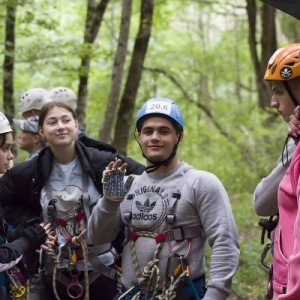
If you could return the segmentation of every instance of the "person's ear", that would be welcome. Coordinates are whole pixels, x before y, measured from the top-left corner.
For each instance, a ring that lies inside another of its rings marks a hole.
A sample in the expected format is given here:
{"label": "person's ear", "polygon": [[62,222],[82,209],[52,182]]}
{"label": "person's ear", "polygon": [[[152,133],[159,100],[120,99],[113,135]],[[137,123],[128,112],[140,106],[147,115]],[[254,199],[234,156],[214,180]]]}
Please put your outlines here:
{"label": "person's ear", "polygon": [[180,132],[179,136],[178,134],[178,144],[180,144],[183,140],[183,132]]}
{"label": "person's ear", "polygon": [[39,142],[38,141],[40,140],[40,135],[36,134],[35,135],[34,133],[33,138],[35,144]]}
{"label": "person's ear", "polygon": [[39,127],[39,128],[38,132],[41,137],[44,137],[44,135],[42,127]]}

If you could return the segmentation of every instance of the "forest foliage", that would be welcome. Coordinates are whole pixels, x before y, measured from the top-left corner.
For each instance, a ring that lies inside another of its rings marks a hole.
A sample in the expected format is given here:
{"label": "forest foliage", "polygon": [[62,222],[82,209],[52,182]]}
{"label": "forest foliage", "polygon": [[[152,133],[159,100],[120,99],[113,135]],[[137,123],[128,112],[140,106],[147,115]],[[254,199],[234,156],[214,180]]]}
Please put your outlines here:
{"label": "forest foliage", "polygon": [[[145,100],[157,96],[172,98],[182,109],[185,123],[184,132],[184,141],[179,150],[181,159],[198,168],[212,172],[220,178],[229,193],[240,235],[241,249],[241,262],[239,270],[234,280],[234,294],[237,299],[263,299],[267,275],[258,262],[262,247],[259,242],[260,231],[257,225],[258,218],[252,211],[252,194],[256,185],[275,165],[281,153],[287,132],[287,126],[282,119],[268,109],[260,107],[257,90],[256,76],[249,46],[249,28],[246,10],[247,1],[222,0],[218,1],[175,0],[171,1],[157,0],[154,4],[154,10],[151,33],[135,104],[135,113]],[[18,104],[21,94],[31,88],[40,87],[47,89],[57,86],[66,86],[78,93],[81,60],[87,53],[91,54],[86,107],[85,129],[88,136],[98,139],[102,127],[111,85],[113,63],[118,45],[120,21],[122,13],[122,1],[110,0],[108,3],[98,35],[93,45],[83,44],[83,38],[88,1],[71,0],[40,0],[12,1],[0,1],[0,38],[4,41],[0,45],[1,60],[3,63],[5,31],[5,6],[7,2],[16,4],[16,23],[13,84],[15,113],[18,111]],[[276,16],[278,46],[297,41],[299,34],[299,24],[279,11]],[[136,35],[139,28],[141,1],[133,1],[127,52],[122,89],[128,72]],[[140,162],[144,162],[134,136],[134,116],[133,116],[127,148],[127,154]],[[257,48],[260,49],[261,28],[257,26]],[[3,105],[3,88],[0,87],[0,110],[4,110]],[[25,158],[26,154],[19,150],[16,160],[21,161]],[[113,126],[110,133],[110,139],[123,133],[114,132]],[[256,1],[258,20],[262,2]],[[5,75],[0,67],[0,79]],[[118,105],[112,109],[115,113],[118,109]]]}

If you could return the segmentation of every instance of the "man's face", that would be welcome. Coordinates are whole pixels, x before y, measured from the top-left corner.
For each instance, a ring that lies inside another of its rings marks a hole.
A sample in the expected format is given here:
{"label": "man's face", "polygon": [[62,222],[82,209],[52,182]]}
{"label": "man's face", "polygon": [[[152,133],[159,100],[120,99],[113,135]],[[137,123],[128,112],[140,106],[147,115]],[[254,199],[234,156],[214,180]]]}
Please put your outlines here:
{"label": "man's face", "polygon": [[31,152],[32,148],[33,148],[35,143],[36,143],[36,135],[33,133],[26,131],[21,131],[21,132],[18,136],[18,141],[17,139],[18,147],[21,149],[26,151]]}
{"label": "man's face", "polygon": [[173,125],[170,121],[165,118],[159,117],[152,117],[145,120],[142,125],[141,131],[138,136],[139,142],[143,152],[145,156],[149,159],[154,162],[160,162],[168,158],[172,152],[176,144],[180,138],[180,135],[176,131]]}

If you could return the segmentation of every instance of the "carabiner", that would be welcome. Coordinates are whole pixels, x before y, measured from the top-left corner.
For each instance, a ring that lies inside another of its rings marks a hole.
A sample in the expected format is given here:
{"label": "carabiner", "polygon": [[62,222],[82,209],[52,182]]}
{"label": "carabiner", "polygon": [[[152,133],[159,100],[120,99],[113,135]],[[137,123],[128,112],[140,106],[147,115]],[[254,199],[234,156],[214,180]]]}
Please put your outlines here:
{"label": "carabiner", "polygon": [[268,269],[270,269],[270,265],[268,265],[265,261],[265,259],[269,250],[271,249],[271,244],[269,243],[267,244],[266,244],[262,252],[261,256],[261,260],[260,260],[263,266],[267,268]]}
{"label": "carabiner", "polygon": [[190,274],[190,268],[186,258],[182,255],[180,255],[179,258],[180,259],[180,263],[176,268],[174,272],[174,276],[177,277],[182,273],[186,271],[186,276],[189,276]]}

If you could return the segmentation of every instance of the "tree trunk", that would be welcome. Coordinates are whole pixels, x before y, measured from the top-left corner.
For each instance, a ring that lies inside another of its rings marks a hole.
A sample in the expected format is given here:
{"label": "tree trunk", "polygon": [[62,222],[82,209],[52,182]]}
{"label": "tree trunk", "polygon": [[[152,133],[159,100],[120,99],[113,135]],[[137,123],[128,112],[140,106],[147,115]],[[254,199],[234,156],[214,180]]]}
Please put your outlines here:
{"label": "tree trunk", "polygon": [[103,16],[107,6],[109,0],[103,0],[97,5],[94,0],[88,0],[87,13],[84,36],[84,44],[83,44],[81,57],[82,57],[80,69],[79,74],[79,86],[78,90],[77,111],[77,115],[79,123],[85,128],[85,123],[86,113],[85,115],[86,108],[86,104],[88,92],[88,80],[92,50],[92,46],[96,38],[103,19]]}
{"label": "tree trunk", "polygon": [[133,115],[136,97],[142,73],[143,66],[147,51],[149,41],[151,34],[152,21],[153,17],[154,4],[154,0],[141,0],[141,13],[139,29],[138,33],[136,37],[130,66],[123,94],[118,112],[118,115],[114,133],[113,145],[117,148],[120,154],[126,155],[129,138],[131,124],[133,119]]}
{"label": "tree trunk", "polygon": [[[14,100],[13,96],[14,92],[13,80],[14,74],[15,38],[15,27],[17,4],[13,1],[8,1],[6,5],[5,41],[4,42],[5,48],[3,68],[3,99],[4,113],[9,120],[11,124],[13,124],[12,119],[15,115]],[[12,151],[15,156],[17,155],[17,148],[13,144]]]}
{"label": "tree trunk", "polygon": [[128,40],[129,36],[130,24],[132,9],[132,0],[123,0],[122,11],[122,16],[121,20],[119,38],[118,45],[113,67],[111,81],[111,86],[107,105],[105,115],[104,121],[101,129],[99,135],[100,140],[107,143],[111,143],[111,133],[116,115],[121,91],[122,82],[124,66],[126,59]]}
{"label": "tree trunk", "polygon": [[262,50],[261,55],[261,60],[259,60],[258,56],[256,33],[257,21],[257,9],[255,0],[247,0],[247,5],[246,7],[248,16],[249,28],[249,43],[250,51],[255,72],[257,90],[258,92],[258,106],[261,108],[270,107],[271,91],[270,84],[263,80],[264,75],[267,64],[269,59],[276,49],[277,47],[276,27],[275,20],[275,9],[269,5],[263,4],[262,9],[262,27],[261,46],[260,44]]}

